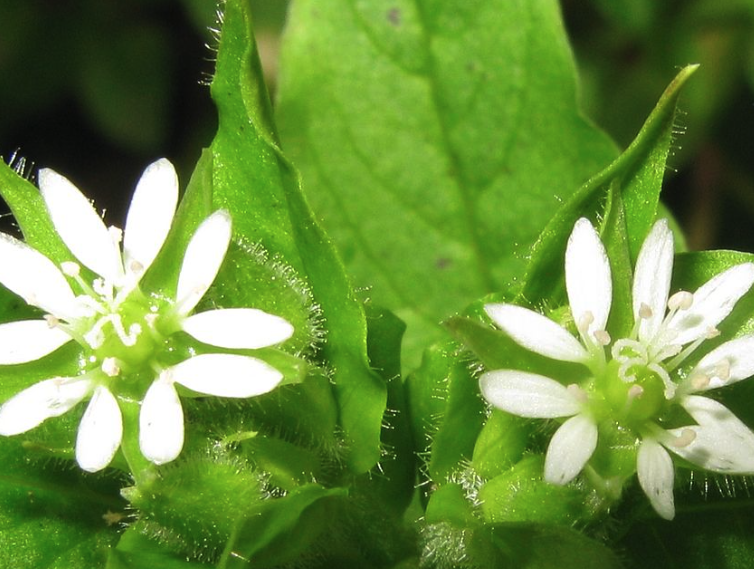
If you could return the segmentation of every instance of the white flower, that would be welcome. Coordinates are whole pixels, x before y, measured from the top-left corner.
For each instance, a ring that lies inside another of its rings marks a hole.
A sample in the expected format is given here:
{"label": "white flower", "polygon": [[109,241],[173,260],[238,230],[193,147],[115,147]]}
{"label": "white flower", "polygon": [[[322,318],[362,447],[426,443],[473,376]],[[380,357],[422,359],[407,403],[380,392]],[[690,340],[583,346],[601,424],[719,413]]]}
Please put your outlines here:
{"label": "white flower", "polygon": [[[592,225],[585,219],[578,220],[568,242],[565,261],[566,290],[579,341],[563,327],[539,313],[511,304],[491,304],[484,307],[491,319],[521,346],[551,359],[584,364],[592,374],[583,386],[564,386],[553,379],[519,371],[499,370],[486,373],[479,379],[483,396],[494,406],[526,418],[569,418],[555,433],[546,454],[545,480],[565,484],[582,470],[597,447],[600,421],[608,418],[635,432],[638,441],[637,468],[639,482],[658,514],[669,519],[673,517],[673,464],[666,448],[705,469],[717,472],[754,473],[754,434],[724,406],[697,393],[739,381],[754,374],[754,336],[747,336],[726,343],[707,354],[687,376],[674,381],[670,374],[706,339],[718,335],[717,327],[754,283],[754,263],[739,264],[717,275],[692,294],[682,291],[669,297],[673,257],[673,237],[664,219],[655,224],[643,244],[635,267],[632,307],[636,324],[629,337],[617,340],[611,348],[612,362],[606,358],[605,349],[612,341],[606,329],[612,301],[611,271],[606,251]],[[681,405],[698,424],[665,430],[656,421],[672,405]],[[604,417],[606,407],[612,414]]]}
{"label": "white flower", "polygon": [[[44,319],[0,324],[0,365],[21,364],[42,358],[73,339],[85,349],[88,365],[81,376],[46,379],[13,396],[0,407],[0,434],[8,436],[26,432],[50,417],[58,416],[90,396],[90,401],[80,425],[76,446],[76,459],[83,469],[96,472],[109,464],[121,442],[123,426],[117,399],[120,377],[146,370],[157,376],[143,399],[140,417],[140,447],[145,457],[158,465],[177,458],[183,444],[183,415],[175,383],[202,394],[229,397],[249,397],[271,391],[282,379],[282,373],[257,358],[232,354],[202,354],[173,365],[160,364],[161,351],[168,336],[182,330],[202,343],[228,349],[257,349],[282,342],[291,336],[294,328],[282,318],[251,308],[220,309],[190,314],[215,279],[231,239],[231,219],[225,211],[216,211],[201,224],[187,245],[174,300],[147,296],[139,288],[139,282],[162,248],[172,223],[178,199],[178,181],[171,163],[163,158],[148,167],[139,181],[130,206],[124,232],[105,225],[88,200],[67,179],[50,170],[40,170],[40,188],[56,231],[80,263],[99,276],[91,283],[86,282],[77,263],[65,262],[59,270],[47,257],[17,239],[0,233],[0,283],[46,313]],[[66,277],[75,282],[83,294],[75,295]]]}

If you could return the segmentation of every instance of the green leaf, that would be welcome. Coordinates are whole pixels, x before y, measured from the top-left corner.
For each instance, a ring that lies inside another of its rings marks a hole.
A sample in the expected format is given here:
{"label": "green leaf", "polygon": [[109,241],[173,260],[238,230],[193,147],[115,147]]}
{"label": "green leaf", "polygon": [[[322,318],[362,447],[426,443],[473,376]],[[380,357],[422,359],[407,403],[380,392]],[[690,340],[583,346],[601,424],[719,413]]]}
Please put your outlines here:
{"label": "green leaf", "polygon": [[0,566],[15,569],[102,569],[109,548],[117,539],[115,521],[127,517],[123,510],[125,505],[118,495],[118,490],[111,479],[97,479],[44,458],[44,462],[31,459],[28,452],[17,439],[0,438],[0,460],[3,466],[0,475]]}
{"label": "green leaf", "polygon": [[229,0],[224,5],[224,21],[218,49],[216,73],[210,91],[219,111],[219,129],[211,147],[213,164],[212,185],[214,206],[227,208],[233,217],[235,234],[253,244],[257,244],[307,282],[325,323],[326,341],[320,351],[333,370],[334,389],[339,408],[339,419],[348,447],[347,463],[356,472],[367,471],[379,461],[381,425],[386,401],[386,389],[383,381],[368,368],[365,315],[359,303],[355,300],[334,247],[317,224],[302,195],[298,175],[280,151],[271,117],[271,109],[262,79],[258,56],[254,42],[248,5],[244,0]]}
{"label": "green leaf", "polygon": [[408,326],[403,360],[416,367],[423,349],[442,334],[436,323],[484,294],[503,288],[525,269],[526,253],[557,206],[593,173],[617,155],[612,143],[581,116],[577,103],[576,73],[556,1],[454,0],[299,0],[293,4],[283,45],[278,109],[281,137],[303,175],[309,197],[340,249],[357,286],[368,287],[374,301],[393,310]]}
{"label": "green leaf", "polygon": [[612,223],[625,224],[625,232],[630,258],[635,261],[642,243],[656,217],[663,176],[666,168],[666,162],[672,139],[677,101],[682,87],[698,67],[692,65],[684,68],[667,88],[635,139],[625,152],[604,170],[585,183],[559,211],[548,224],[535,245],[522,292],[521,297],[534,304],[560,296],[562,301],[562,280],[552,276],[562,274],[564,253],[568,237],[576,220],[583,215],[595,219],[603,214],[603,203],[609,191],[616,192],[620,190],[624,213],[619,216],[613,215]]}

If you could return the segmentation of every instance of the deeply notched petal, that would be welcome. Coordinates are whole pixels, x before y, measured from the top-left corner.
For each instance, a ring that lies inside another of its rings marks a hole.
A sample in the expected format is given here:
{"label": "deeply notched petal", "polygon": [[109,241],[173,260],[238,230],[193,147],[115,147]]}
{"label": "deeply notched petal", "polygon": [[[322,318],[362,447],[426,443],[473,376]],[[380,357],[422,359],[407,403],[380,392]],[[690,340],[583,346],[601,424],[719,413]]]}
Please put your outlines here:
{"label": "deeply notched petal", "polygon": [[184,320],[182,326],[184,331],[203,343],[230,349],[256,349],[275,345],[291,337],[294,330],[293,326],[283,318],[256,309],[245,308],[211,310],[190,316]]}
{"label": "deeply notched petal", "polygon": [[0,324],[0,365],[12,365],[35,361],[53,352],[63,345],[72,340],[71,336],[58,327],[50,327],[46,320],[23,320],[4,324]]}
{"label": "deeply notched petal", "polygon": [[194,234],[187,247],[178,281],[176,299],[177,305],[181,314],[185,315],[190,313],[206,292],[214,280],[224,259],[231,237],[231,219],[228,213],[220,209],[205,219]]}
{"label": "deeply notched petal", "polygon": [[39,186],[55,228],[66,245],[81,263],[99,275],[112,283],[119,282],[124,274],[120,249],[120,244],[115,242],[102,220],[89,201],[68,179],[49,169],[42,169],[39,173]]}
{"label": "deeply notched petal", "polygon": [[[674,251],[673,236],[665,219],[656,222],[642,245],[636,264],[633,285],[633,310],[635,321],[640,322],[639,337],[643,342],[650,342],[658,331],[665,316],[671,281]],[[640,315],[644,306],[649,308],[649,314]]]}
{"label": "deeply notched petal", "polygon": [[669,520],[673,519],[675,514],[673,490],[674,478],[674,470],[672,460],[666,450],[655,440],[648,438],[643,440],[639,448],[637,458],[637,471],[639,482],[653,507],[662,518]]}
{"label": "deeply notched petal", "polygon": [[159,465],[172,461],[180,454],[184,441],[184,418],[181,404],[177,393],[168,375],[164,374],[152,384],[146,394],[142,403],[140,414],[139,441],[141,452],[150,461]]}
{"label": "deeply notched petal", "polygon": [[0,435],[9,436],[23,433],[34,428],[49,418],[58,416],[68,411],[86,397],[91,391],[91,383],[86,379],[64,378],[58,377],[39,382],[20,392],[5,402],[0,409]]}
{"label": "deeply notched petal", "polygon": [[566,484],[575,478],[582,470],[595,451],[598,440],[598,430],[596,424],[589,418],[583,415],[577,415],[567,420],[556,432],[551,440],[546,454],[544,472],[544,479],[548,482],[561,485]]}
{"label": "deeply notched petal", "polygon": [[60,318],[66,319],[75,317],[77,312],[75,296],[63,274],[50,259],[26,244],[4,233],[0,233],[0,282],[7,288],[24,299],[28,303]]}
{"label": "deeply notched petal", "polygon": [[160,159],[147,167],[137,185],[129,209],[124,230],[123,243],[125,269],[138,277],[149,268],[162,247],[169,232],[178,202],[178,179],[173,165],[167,159]]}
{"label": "deeply notched petal", "polygon": [[754,263],[744,263],[730,268],[712,278],[694,293],[692,306],[688,309],[677,312],[670,320],[668,326],[678,334],[673,342],[683,345],[702,337],[715,327],[730,314],[738,300],[749,290],[754,282]]}
{"label": "deeply notched petal", "polygon": [[519,306],[508,304],[487,304],[485,310],[492,320],[517,343],[531,351],[560,361],[581,362],[588,360],[589,354],[576,338],[558,324],[546,317],[538,313]]}
{"label": "deeply notched petal", "polygon": [[597,232],[587,219],[581,218],[576,223],[568,242],[565,259],[565,269],[566,287],[572,314],[577,324],[588,312],[593,318],[588,328],[589,333],[606,328],[612,300],[612,279],[608,256]]}
{"label": "deeply notched petal", "polygon": [[695,439],[688,444],[680,447],[672,444],[672,438],[665,447],[689,461],[709,471],[731,474],[754,474],[754,433],[727,408],[719,402],[700,396],[686,396],[681,404],[698,424],[667,431],[674,437],[682,436],[684,430],[691,429],[695,434]]}
{"label": "deeply notched petal", "polygon": [[494,406],[505,411],[522,417],[535,418],[552,418],[565,417],[577,414],[581,408],[580,402],[570,393],[566,387],[554,380],[537,374],[514,370],[498,370],[485,373],[480,377],[480,387],[483,397]]}
{"label": "deeply notched petal", "polygon": [[96,472],[106,467],[111,461],[121,442],[123,433],[122,418],[117,401],[111,392],[105,387],[100,385],[96,388],[79,426],[75,452],[77,461],[81,468],[89,472]]}
{"label": "deeply notched petal", "polygon": [[282,373],[265,362],[255,358],[232,354],[202,354],[183,361],[168,369],[165,373],[169,373],[171,380],[199,393],[223,397],[245,398],[267,393],[276,387],[283,379]]}

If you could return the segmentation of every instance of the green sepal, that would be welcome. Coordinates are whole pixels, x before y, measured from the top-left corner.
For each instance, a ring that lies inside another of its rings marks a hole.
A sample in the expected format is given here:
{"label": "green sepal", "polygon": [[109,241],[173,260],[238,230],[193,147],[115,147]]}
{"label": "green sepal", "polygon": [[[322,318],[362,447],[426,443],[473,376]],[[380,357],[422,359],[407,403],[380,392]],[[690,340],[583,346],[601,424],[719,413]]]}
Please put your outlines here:
{"label": "green sepal", "polygon": [[136,523],[123,533],[116,547],[110,550],[105,569],[208,569],[213,566],[195,561],[187,561],[185,557],[173,553],[158,541],[149,538],[140,531],[140,524]]}
{"label": "green sepal", "polygon": [[532,522],[567,526],[586,521],[590,514],[585,506],[586,494],[576,485],[563,486],[549,483],[543,480],[544,458],[538,454],[524,458],[507,471],[486,482],[479,490],[479,499],[485,520],[489,524],[505,522]]}
{"label": "green sepal", "polygon": [[493,409],[477,439],[473,452],[472,465],[476,474],[485,479],[491,479],[510,469],[516,463],[521,460],[533,429],[531,421],[518,417],[497,409]]}
{"label": "green sepal", "polygon": [[425,520],[427,524],[449,523],[460,528],[467,528],[482,524],[481,520],[476,517],[473,507],[461,484],[449,483],[441,486],[432,493],[427,505],[425,515]]}
{"label": "green sepal", "polygon": [[328,489],[316,484],[307,484],[296,489],[281,498],[264,501],[253,507],[246,509],[244,522],[237,527],[226,547],[217,565],[218,569],[239,569],[248,567],[250,563],[255,567],[263,568],[276,566],[292,561],[302,554],[322,533],[328,526],[332,518],[329,506],[331,500],[342,499],[346,494],[345,489],[338,488]]}
{"label": "green sepal", "polygon": [[468,354],[454,342],[434,346],[426,351],[421,366],[408,377],[407,384],[409,402],[417,449],[425,461],[426,472],[433,481],[442,481],[463,462],[471,459],[475,442],[484,421],[484,403],[479,395],[477,382],[472,373],[472,362]]}

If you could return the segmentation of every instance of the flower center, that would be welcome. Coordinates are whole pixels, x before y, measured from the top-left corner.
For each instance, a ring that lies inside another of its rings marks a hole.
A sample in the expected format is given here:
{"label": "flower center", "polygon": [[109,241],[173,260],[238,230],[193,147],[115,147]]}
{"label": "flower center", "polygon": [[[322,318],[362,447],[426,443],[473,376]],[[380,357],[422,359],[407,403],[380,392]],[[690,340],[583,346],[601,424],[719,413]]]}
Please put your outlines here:
{"label": "flower center", "polygon": [[151,360],[157,349],[163,342],[165,338],[157,329],[155,325],[160,313],[158,305],[144,296],[136,283],[126,283],[120,287],[115,287],[110,283],[102,279],[96,279],[90,287],[81,277],[79,267],[74,263],[65,263],[63,267],[65,274],[74,279],[86,293],[77,297],[84,316],[66,325],[74,338],[83,346],[92,351],[91,362],[100,362],[102,371],[107,375],[112,377],[131,372]]}
{"label": "flower center", "polygon": [[612,411],[611,415],[621,417],[620,422],[628,426],[636,427],[648,420],[656,417],[659,413],[666,400],[665,396],[666,386],[664,378],[651,367],[636,365],[631,368],[632,381],[628,382],[623,377],[623,365],[614,359],[609,365],[603,377],[603,394]]}

